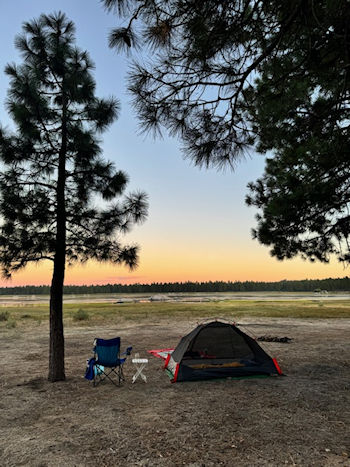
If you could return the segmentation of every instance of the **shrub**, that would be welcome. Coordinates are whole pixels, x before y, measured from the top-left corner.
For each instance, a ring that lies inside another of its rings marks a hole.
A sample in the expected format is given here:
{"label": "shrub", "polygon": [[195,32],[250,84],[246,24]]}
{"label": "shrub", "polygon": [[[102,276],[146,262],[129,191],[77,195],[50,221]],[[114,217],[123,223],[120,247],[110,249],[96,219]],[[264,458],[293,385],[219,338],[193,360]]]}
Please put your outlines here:
{"label": "shrub", "polygon": [[15,328],[16,328],[17,324],[17,323],[14,319],[10,319],[7,321],[6,328],[10,329]]}
{"label": "shrub", "polygon": [[9,317],[9,312],[7,311],[3,311],[1,312],[0,313],[0,321],[7,321]]}
{"label": "shrub", "polygon": [[89,315],[87,311],[83,309],[78,309],[78,310],[73,316],[73,320],[76,321],[82,321],[87,320],[89,319]]}

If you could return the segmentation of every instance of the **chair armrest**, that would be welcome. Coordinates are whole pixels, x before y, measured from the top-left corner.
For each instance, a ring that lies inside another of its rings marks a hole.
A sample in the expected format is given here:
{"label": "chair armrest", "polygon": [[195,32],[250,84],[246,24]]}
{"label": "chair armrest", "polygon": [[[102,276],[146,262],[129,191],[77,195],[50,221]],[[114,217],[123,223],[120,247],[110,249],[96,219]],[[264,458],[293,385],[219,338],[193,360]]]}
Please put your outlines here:
{"label": "chair armrest", "polygon": [[127,355],[127,356],[131,355],[132,347],[133,346],[130,346],[126,348],[125,352],[124,352],[120,355]]}

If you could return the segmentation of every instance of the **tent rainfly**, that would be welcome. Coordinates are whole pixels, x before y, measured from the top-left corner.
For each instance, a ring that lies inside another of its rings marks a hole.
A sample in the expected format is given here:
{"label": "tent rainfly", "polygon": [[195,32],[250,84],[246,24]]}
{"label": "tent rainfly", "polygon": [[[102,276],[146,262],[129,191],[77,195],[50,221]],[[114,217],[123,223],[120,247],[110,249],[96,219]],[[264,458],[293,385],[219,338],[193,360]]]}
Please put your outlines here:
{"label": "tent rainfly", "polygon": [[187,335],[183,337],[173,352],[169,354],[164,366],[173,382],[203,380],[215,378],[240,377],[263,375],[282,375],[281,370],[276,360],[271,358],[259,345],[255,340],[243,332],[236,325],[217,321],[201,324]]}

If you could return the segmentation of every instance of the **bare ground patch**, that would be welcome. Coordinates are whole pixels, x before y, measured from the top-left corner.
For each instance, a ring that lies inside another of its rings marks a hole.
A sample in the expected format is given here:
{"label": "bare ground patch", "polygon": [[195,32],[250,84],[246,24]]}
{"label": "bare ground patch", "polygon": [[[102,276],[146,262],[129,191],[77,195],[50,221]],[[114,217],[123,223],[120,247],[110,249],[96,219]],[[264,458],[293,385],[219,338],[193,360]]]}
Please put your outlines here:
{"label": "bare ground patch", "polygon": [[131,345],[144,356],[147,349],[174,346],[182,335],[190,330],[196,323],[174,320],[143,324],[125,322],[111,325],[71,327],[66,328],[66,382],[52,384],[46,381],[48,354],[48,325],[21,325],[14,330],[1,330],[0,424],[2,435],[0,439],[0,457],[2,466],[116,466],[217,466],[275,466],[288,465],[319,466],[350,465],[350,320],[308,320],[261,318],[245,319],[239,321],[254,335],[268,334],[293,337],[293,343],[287,344],[270,342],[265,348],[276,355],[287,377],[254,380],[212,381],[171,384],[162,370],[162,361],[149,355],[148,383],[138,382],[131,384],[133,369],[130,360],[125,369],[127,381],[120,389],[107,383],[95,388],[82,377],[94,336],[107,337],[122,336],[122,346]]}

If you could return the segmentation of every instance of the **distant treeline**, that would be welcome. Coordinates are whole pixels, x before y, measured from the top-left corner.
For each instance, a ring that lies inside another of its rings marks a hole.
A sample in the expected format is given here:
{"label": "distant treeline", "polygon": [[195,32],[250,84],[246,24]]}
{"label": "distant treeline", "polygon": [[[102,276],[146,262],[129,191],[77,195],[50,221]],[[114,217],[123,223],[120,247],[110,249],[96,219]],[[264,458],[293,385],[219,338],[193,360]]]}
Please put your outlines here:
{"label": "distant treeline", "polygon": [[[121,293],[125,294],[130,293],[170,293],[203,292],[292,292],[311,292],[323,290],[330,291],[350,291],[350,278],[346,276],[343,278],[331,278],[319,280],[300,280],[296,281],[284,280],[277,282],[256,282],[252,281],[238,282],[211,281],[207,282],[177,282],[173,283],[129,284],[84,285],[66,285],[64,289],[64,294],[74,294]],[[0,288],[0,295],[40,295],[49,294],[50,289],[49,285],[35,286],[28,285],[28,286]]]}

